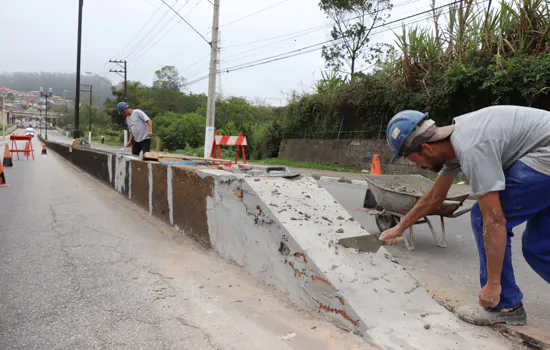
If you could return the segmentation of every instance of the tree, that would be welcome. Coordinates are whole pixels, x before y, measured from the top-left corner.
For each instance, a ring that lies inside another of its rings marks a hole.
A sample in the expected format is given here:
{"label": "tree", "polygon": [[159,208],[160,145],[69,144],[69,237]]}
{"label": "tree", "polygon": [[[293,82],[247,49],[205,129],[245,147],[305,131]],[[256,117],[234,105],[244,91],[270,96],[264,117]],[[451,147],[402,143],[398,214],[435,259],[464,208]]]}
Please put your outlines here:
{"label": "tree", "polygon": [[184,78],[179,76],[179,73],[176,67],[172,66],[164,66],[159,70],[155,71],[156,79],[153,83],[153,87],[157,89],[167,89],[171,90],[180,91],[185,88],[186,82]]}
{"label": "tree", "polygon": [[389,11],[392,7],[390,0],[320,0],[319,6],[334,23],[331,35],[336,44],[323,47],[322,55],[326,62],[327,68],[340,72],[349,71],[351,80],[353,81],[358,70],[357,65],[360,60],[368,61],[367,52],[371,32],[375,25],[383,22],[385,18],[389,17]]}

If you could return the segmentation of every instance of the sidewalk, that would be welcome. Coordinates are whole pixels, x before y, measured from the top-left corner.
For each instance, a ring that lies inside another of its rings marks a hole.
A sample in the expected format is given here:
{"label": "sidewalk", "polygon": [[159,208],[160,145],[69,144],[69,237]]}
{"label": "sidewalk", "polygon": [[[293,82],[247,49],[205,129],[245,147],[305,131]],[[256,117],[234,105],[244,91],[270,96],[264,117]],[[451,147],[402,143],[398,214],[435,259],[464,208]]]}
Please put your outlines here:
{"label": "sidewalk", "polygon": [[[51,141],[71,145],[74,138],[70,137],[67,137],[63,134],[61,134],[55,130],[48,130],[48,139]],[[110,152],[119,152],[125,148],[106,144],[102,144],[97,142],[92,142],[90,146],[94,149]],[[130,148],[126,148],[127,152],[130,152]],[[87,136],[85,139],[87,140]]]}

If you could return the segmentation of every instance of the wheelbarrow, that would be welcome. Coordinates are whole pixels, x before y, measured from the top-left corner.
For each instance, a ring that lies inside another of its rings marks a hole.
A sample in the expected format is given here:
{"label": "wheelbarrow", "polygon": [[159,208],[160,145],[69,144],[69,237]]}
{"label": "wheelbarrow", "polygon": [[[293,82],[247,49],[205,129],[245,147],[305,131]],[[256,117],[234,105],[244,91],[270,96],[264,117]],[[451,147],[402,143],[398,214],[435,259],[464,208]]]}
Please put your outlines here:
{"label": "wheelbarrow", "polygon": [[[420,175],[364,175],[376,200],[376,208],[373,210],[365,210],[375,217],[375,221],[381,233],[395,226],[413,207],[416,203],[432,186],[434,182]],[[471,193],[453,185],[447,194],[446,200],[441,205],[441,206],[418,221],[414,225],[426,223],[429,227],[433,236],[435,243],[440,247],[446,247],[447,245],[444,218],[455,218],[470,212],[472,207],[458,210]],[[404,242],[408,250],[415,250],[413,225],[409,229],[409,234],[404,236]],[[434,228],[428,216],[439,216],[441,224],[441,239],[439,239]]]}

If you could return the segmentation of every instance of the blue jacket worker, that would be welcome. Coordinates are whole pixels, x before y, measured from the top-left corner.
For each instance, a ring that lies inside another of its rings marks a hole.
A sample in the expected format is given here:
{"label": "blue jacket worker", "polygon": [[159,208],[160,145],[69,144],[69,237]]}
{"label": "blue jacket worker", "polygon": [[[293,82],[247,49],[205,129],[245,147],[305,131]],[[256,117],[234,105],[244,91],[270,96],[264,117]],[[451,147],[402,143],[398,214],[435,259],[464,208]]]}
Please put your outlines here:
{"label": "blue jacket worker", "polygon": [[151,119],[142,111],[138,109],[133,109],[129,108],[128,104],[124,102],[120,102],[117,106],[118,113],[126,117],[126,123],[130,130],[130,135],[129,140],[125,147],[132,145],[132,155],[139,155],[142,150],[143,153],[150,152],[151,140],[153,132]]}
{"label": "blue jacket worker", "polygon": [[550,284],[550,112],[532,108],[513,106],[492,106],[455,118],[452,125],[439,127],[424,113],[408,110],[396,114],[387,126],[387,140],[395,159],[405,157],[421,168],[439,172],[433,186],[416,204],[397,226],[383,232],[380,238],[388,244],[395,244],[409,227],[441,205],[458,172],[462,171],[471,182],[472,192],[478,201],[471,210],[471,221],[480,259],[480,281],[479,306],[466,306],[458,309],[457,314],[462,320],[479,325],[490,325],[498,323],[521,325],[526,323],[527,315],[522,303],[523,295],[515,280],[512,262],[511,237],[515,226],[527,222],[522,238],[522,249],[524,257],[533,270]]}

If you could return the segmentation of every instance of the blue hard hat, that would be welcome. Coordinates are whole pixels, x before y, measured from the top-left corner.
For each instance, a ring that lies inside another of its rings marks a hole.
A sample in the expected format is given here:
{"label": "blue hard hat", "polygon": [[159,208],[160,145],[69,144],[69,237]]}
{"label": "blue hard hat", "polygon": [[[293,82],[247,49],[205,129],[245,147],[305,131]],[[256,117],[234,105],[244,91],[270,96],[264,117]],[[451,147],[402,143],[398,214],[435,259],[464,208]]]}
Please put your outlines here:
{"label": "blue hard hat", "polygon": [[117,109],[120,115],[126,108],[128,108],[129,107],[127,103],[125,102],[120,102],[119,104],[118,102]]}
{"label": "blue hard hat", "polygon": [[421,121],[428,117],[428,113],[411,110],[406,110],[398,113],[392,118],[388,124],[386,132],[387,140],[389,146],[393,153],[392,164],[403,154],[403,149],[409,136],[410,136]]}

